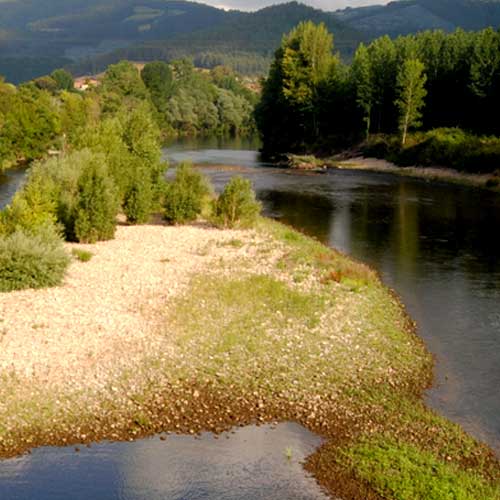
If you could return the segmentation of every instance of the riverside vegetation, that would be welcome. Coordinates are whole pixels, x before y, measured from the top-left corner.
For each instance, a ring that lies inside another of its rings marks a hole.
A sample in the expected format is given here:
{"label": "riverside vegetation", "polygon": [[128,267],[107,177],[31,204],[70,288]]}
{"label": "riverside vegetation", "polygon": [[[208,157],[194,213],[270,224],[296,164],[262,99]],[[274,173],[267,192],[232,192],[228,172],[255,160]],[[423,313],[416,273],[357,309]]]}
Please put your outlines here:
{"label": "riverside vegetation", "polygon": [[368,45],[360,44],[350,65],[345,65],[333,51],[333,37],[324,26],[305,21],[286,35],[276,53],[257,108],[257,123],[263,139],[265,153],[272,157],[287,152],[328,154],[357,146],[355,151],[388,159],[400,165],[446,166],[472,173],[491,173],[499,170],[500,162],[500,132],[496,112],[500,104],[500,33],[490,28],[476,32],[457,31],[448,35],[440,31],[431,31],[390,39],[387,35],[377,39]]}

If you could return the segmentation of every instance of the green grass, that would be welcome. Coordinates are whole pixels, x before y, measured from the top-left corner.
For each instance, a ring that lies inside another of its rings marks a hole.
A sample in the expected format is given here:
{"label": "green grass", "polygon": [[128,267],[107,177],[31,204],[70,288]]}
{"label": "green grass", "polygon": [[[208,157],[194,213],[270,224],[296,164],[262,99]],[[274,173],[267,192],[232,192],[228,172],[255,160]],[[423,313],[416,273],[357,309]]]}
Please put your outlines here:
{"label": "green grass", "polygon": [[382,437],[377,437],[354,445],[343,450],[340,455],[349,465],[359,479],[368,482],[385,498],[397,500],[494,500],[500,498],[500,489],[491,485],[474,472],[461,470],[457,466],[438,459],[431,453],[420,450],[413,446],[386,439]]}
{"label": "green grass", "polygon": [[87,262],[91,260],[94,254],[91,252],[86,250],[74,248],[71,251],[72,255],[78,260],[82,262]]}

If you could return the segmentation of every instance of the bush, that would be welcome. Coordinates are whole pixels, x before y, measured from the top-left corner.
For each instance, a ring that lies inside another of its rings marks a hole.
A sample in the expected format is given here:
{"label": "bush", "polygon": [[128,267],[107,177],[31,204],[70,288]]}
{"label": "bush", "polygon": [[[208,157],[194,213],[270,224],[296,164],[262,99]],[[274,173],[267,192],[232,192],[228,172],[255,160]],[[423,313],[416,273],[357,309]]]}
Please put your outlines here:
{"label": "bush", "polygon": [[215,222],[226,227],[248,227],[254,224],[261,210],[261,204],[256,201],[254,192],[252,189],[250,181],[237,176],[232,178],[226,186],[220,196],[214,203],[214,214]]}
{"label": "bush", "polygon": [[[493,173],[500,163],[500,138],[475,136],[457,128],[440,128],[425,132],[420,132],[410,135],[407,146],[402,148],[389,148],[385,152],[379,151],[383,156],[401,166],[417,165],[422,166],[444,166],[472,173]],[[365,149],[364,154],[372,154],[373,150]]]}
{"label": "bush", "polygon": [[116,228],[116,218],[119,207],[119,199],[117,190],[105,166],[92,162],[83,172],[78,182],[78,196],[74,214],[74,228],[76,239],[80,242],[93,243],[100,240],[113,239]]}
{"label": "bush", "polygon": [[205,200],[209,196],[211,191],[209,183],[202,174],[193,170],[190,164],[182,163],[177,169],[175,180],[166,184],[164,201],[163,205],[164,211],[164,218],[171,223],[180,224],[193,221],[201,214]]}
{"label": "bush", "polygon": [[0,237],[0,293],[28,288],[39,288],[55,286],[61,283],[70,260],[62,245],[62,241],[53,225],[46,225],[38,228],[35,233],[20,229],[7,236]]}
{"label": "bush", "polygon": [[123,210],[129,222],[134,223],[143,223],[147,221],[151,213],[153,205],[153,185],[148,170],[139,163],[133,171],[128,185],[125,191],[123,199]]}

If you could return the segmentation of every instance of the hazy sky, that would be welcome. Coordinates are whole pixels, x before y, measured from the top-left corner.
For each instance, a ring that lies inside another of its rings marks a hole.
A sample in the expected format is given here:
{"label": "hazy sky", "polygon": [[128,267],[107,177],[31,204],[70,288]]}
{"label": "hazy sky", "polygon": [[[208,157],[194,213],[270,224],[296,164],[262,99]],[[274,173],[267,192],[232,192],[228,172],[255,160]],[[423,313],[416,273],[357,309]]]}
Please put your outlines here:
{"label": "hazy sky", "polygon": [[[277,3],[284,3],[291,0],[197,0],[217,7],[229,9],[230,8],[242,10],[256,10]],[[303,3],[325,10],[331,11],[344,8],[349,6],[356,7],[371,5],[376,5],[387,4],[391,0],[299,0]]]}

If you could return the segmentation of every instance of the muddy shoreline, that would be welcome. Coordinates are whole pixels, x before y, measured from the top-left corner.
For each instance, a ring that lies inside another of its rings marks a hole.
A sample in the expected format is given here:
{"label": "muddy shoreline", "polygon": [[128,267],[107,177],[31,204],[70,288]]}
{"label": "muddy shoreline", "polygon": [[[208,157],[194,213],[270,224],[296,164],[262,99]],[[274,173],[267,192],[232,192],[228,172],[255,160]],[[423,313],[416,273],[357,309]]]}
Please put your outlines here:
{"label": "muddy shoreline", "polygon": [[[179,252],[189,251],[188,259],[199,262],[195,268],[187,267],[179,292],[169,297],[160,296],[160,303],[144,303],[145,308],[154,305],[156,326],[163,324],[168,328],[148,331],[153,347],[131,361],[130,366],[106,379],[97,369],[95,376],[103,383],[70,388],[56,379],[40,379],[35,371],[29,375],[2,369],[0,414],[10,417],[0,419],[0,457],[5,458],[28,452],[32,448],[45,445],[61,446],[87,444],[103,440],[131,440],[162,433],[196,434],[205,431],[219,433],[235,426],[293,420],[328,440],[308,461],[306,467],[331,495],[354,500],[384,498],[338,460],[338,450],[364,436],[387,433],[398,439],[432,451],[442,459],[465,469],[473,469],[489,481],[498,481],[500,466],[492,451],[468,437],[461,429],[429,411],[422,402],[422,394],[432,381],[432,359],[415,333],[414,325],[395,296],[381,284],[374,272],[344,256],[277,224],[266,223],[258,231],[225,232],[202,228],[189,230],[191,235]],[[211,285],[218,280],[242,279],[242,273],[258,285],[269,275],[295,292],[289,297],[300,306],[313,295],[328,302],[334,296],[334,311],[326,305],[317,325],[310,332],[321,332],[334,322],[344,322],[338,333],[322,337],[326,349],[317,351],[317,342],[303,325],[297,332],[286,327],[276,329],[278,338],[292,339],[313,357],[306,359],[287,340],[278,356],[265,357],[257,367],[254,352],[240,353],[235,346],[214,349],[209,333],[206,338],[199,338],[198,321],[212,318],[219,311],[210,308],[212,296],[203,290],[204,279]],[[412,366],[393,365],[391,348],[395,341],[405,353]],[[265,362],[291,356],[286,365],[297,363],[296,368],[282,374],[274,373],[287,369],[282,366],[266,371]],[[384,328],[395,328],[395,338],[373,353],[373,341],[377,347]],[[387,358],[378,370],[365,364],[363,351]],[[378,323],[368,337],[358,333],[367,317]],[[172,248],[162,265],[177,267],[179,257]],[[191,299],[197,304],[206,302],[208,307],[193,319]],[[116,262],[118,277],[133,253]],[[330,353],[337,367],[328,372],[329,363],[318,362]],[[177,240],[184,228],[164,228],[172,233],[172,242]],[[343,366],[332,348],[345,352],[347,360]],[[182,330],[191,322],[194,328],[196,343],[188,337],[194,332]],[[94,247],[97,257],[94,263],[81,264],[84,276],[88,274],[83,265],[99,265],[99,253]],[[382,306],[390,309],[384,316],[373,318]],[[355,310],[363,317],[353,324],[350,317]],[[203,359],[202,353],[213,353],[214,362]],[[174,322],[177,316],[186,318],[181,327]],[[156,267],[161,255],[155,254],[153,261]],[[150,232],[146,227],[128,230]],[[155,228],[155,235],[161,234],[161,228]],[[242,364],[241,372],[232,369]]]}

